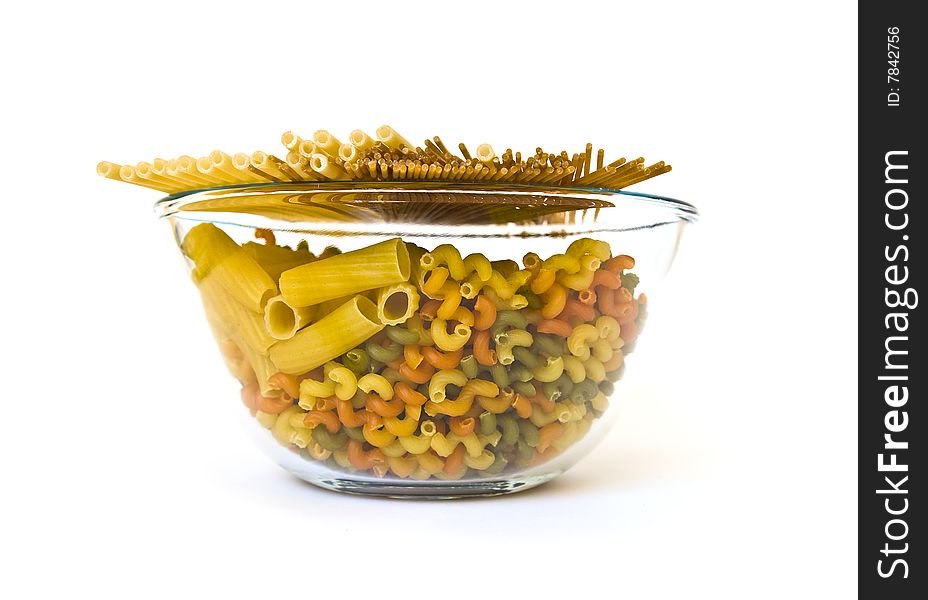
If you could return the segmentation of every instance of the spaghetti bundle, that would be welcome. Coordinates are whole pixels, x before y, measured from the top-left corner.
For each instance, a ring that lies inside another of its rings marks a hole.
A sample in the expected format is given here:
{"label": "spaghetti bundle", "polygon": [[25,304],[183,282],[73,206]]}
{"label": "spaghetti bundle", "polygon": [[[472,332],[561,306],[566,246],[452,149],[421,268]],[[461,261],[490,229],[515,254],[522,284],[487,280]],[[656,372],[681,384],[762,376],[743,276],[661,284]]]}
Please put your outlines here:
{"label": "spaghetti bundle", "polygon": [[196,158],[185,155],[172,159],[157,158],[134,165],[99,162],[97,172],[101,176],[174,194],[212,187],[260,183],[335,181],[401,181],[434,180],[462,182],[508,183],[621,189],[670,171],[672,167],[662,161],[647,165],[642,157],[627,160],[624,156],[605,164],[605,150],[599,149],[595,154],[589,142],[581,152],[547,152],[539,146],[530,154],[507,148],[500,155],[487,143],[476,146],[473,156],[464,142],[457,145],[456,152],[449,149],[438,135],[424,140],[421,145],[414,145],[390,126],[383,125],[371,136],[360,130],[351,131],[344,143],[326,130],[319,130],[307,139],[287,130],[281,137],[283,158],[264,151],[230,154],[217,150],[204,157]]}

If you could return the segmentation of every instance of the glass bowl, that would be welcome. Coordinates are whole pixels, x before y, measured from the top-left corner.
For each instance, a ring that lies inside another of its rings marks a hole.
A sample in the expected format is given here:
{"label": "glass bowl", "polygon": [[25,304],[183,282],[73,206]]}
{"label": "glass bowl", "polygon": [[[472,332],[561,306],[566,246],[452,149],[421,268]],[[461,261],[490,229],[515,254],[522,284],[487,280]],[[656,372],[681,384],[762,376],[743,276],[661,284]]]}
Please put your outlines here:
{"label": "glass bowl", "polygon": [[332,490],[390,496],[448,498],[509,493],[534,487],[558,476],[589,452],[610,426],[609,400],[620,397],[625,363],[647,318],[647,296],[672,264],[684,226],[697,218],[694,206],[664,197],[600,189],[419,181],[398,183],[362,182],[264,184],[218,188],[167,197],[156,204],[156,213],[170,223],[202,298],[207,318],[231,374],[241,383],[241,398],[255,439],[278,464],[304,481]]}

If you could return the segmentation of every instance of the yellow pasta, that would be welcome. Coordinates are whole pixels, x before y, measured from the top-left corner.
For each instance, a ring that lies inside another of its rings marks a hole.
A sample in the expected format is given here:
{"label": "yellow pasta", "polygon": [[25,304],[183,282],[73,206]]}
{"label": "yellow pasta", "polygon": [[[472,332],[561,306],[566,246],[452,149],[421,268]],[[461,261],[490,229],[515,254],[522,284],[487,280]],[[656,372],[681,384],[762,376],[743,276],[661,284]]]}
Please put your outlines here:
{"label": "yellow pasta", "polygon": [[469,454],[464,456],[464,464],[468,467],[477,470],[484,470],[490,467],[496,461],[496,455],[492,452],[484,449],[478,457],[473,457]]}
{"label": "yellow pasta", "polygon": [[349,400],[353,398],[359,388],[358,380],[353,371],[343,366],[337,366],[326,373],[326,378],[335,383],[333,391],[335,396],[342,400]]}
{"label": "yellow pasta", "polygon": [[428,451],[431,446],[431,438],[437,431],[433,421],[421,421],[419,428],[420,430],[420,435],[398,436],[398,440],[405,450],[411,454],[416,455],[422,454]]}
{"label": "yellow pasta", "polygon": [[597,383],[601,382],[605,379],[606,373],[602,362],[592,355],[583,362],[587,378]]}
{"label": "yellow pasta", "polygon": [[447,400],[446,389],[448,385],[454,385],[461,387],[468,383],[468,377],[461,371],[457,369],[444,369],[436,372],[431,378],[429,382],[429,400],[435,403],[440,403]]}
{"label": "yellow pasta", "polygon": [[585,254],[589,254],[594,256],[601,261],[605,261],[611,257],[611,249],[608,243],[602,241],[589,238],[581,238],[571,243],[565,253],[567,255],[575,258],[579,258]]}
{"label": "yellow pasta", "polygon": [[357,388],[366,393],[375,392],[382,398],[387,401],[391,400],[394,395],[394,390],[391,384],[386,378],[379,374],[369,373],[357,380]]}
{"label": "yellow pasta", "polygon": [[596,411],[603,412],[608,408],[609,403],[607,397],[601,392],[600,392],[590,401],[591,405]]}
{"label": "yellow pasta", "polygon": [[362,296],[356,296],[341,306],[287,340],[279,341],[270,347],[270,359],[283,373],[298,374],[311,370],[337,357],[365,341],[384,327],[378,318],[376,307],[370,300]]}
{"label": "yellow pasta", "polygon": [[186,255],[195,263],[194,277],[199,280],[211,273],[232,297],[252,311],[263,312],[265,302],[278,293],[275,283],[254,259],[250,256],[223,231],[211,223],[201,223],[190,230],[184,238],[182,247]]}
{"label": "yellow pasta", "polygon": [[[435,394],[430,381],[430,398],[423,407],[426,413],[430,416],[442,414],[452,417],[461,416],[469,411],[477,397],[494,398],[501,393],[496,383],[490,381],[478,379],[467,379],[465,374],[463,380],[456,375],[462,371],[452,370],[451,375],[443,376],[439,383],[435,385]],[[457,398],[453,400],[445,398],[445,388],[449,382],[462,387]],[[460,384],[456,381],[463,381],[466,383]],[[444,373],[440,371],[437,375]]]}
{"label": "yellow pasta", "polygon": [[447,266],[449,272],[452,278],[459,281],[465,278],[467,271],[463,260],[459,251],[452,244],[443,244],[438,246],[430,252],[423,254],[420,258],[419,265],[425,270],[431,270],[441,266]]}
{"label": "yellow pasta", "polygon": [[266,330],[273,339],[280,340],[290,339],[299,330],[309,324],[315,312],[315,307],[294,308],[287,304],[282,297],[278,295],[268,300],[265,306],[264,315],[264,322]]}
{"label": "yellow pasta", "polygon": [[603,315],[597,318],[594,325],[600,338],[611,342],[617,339],[620,339],[620,334],[621,328],[619,322],[613,317],[607,315]]}
{"label": "yellow pasta", "polygon": [[541,382],[552,382],[557,380],[563,373],[565,369],[563,356],[547,357],[545,363],[541,364],[533,370],[533,374],[534,378]]}
{"label": "yellow pasta", "polygon": [[418,311],[420,297],[415,286],[408,283],[399,283],[379,289],[377,293],[377,307],[379,320],[385,325],[397,325],[405,322]]}
{"label": "yellow pasta", "polygon": [[533,341],[533,337],[528,331],[519,329],[515,329],[505,332],[506,342],[498,342],[496,346],[497,356],[499,363],[505,365],[509,365],[515,361],[512,351],[513,347],[528,347],[532,345]]}
{"label": "yellow pasta", "polygon": [[574,328],[571,334],[567,339],[567,347],[571,354],[584,361],[591,356],[590,347],[595,341],[599,339],[599,333],[596,328],[592,325],[586,323],[578,325]]}
{"label": "yellow pasta", "polygon": [[383,125],[378,127],[375,133],[377,140],[395,150],[400,150],[405,147],[408,148],[413,148],[413,145],[400,135],[391,127],[387,125]]}
{"label": "yellow pasta", "polygon": [[355,129],[349,135],[349,142],[360,151],[367,150],[375,145],[376,141],[361,130]]}
{"label": "yellow pasta", "polygon": [[585,367],[580,359],[570,354],[566,354],[561,357],[564,365],[564,372],[566,372],[571,381],[576,384],[582,382],[586,377]]}
{"label": "yellow pasta", "polygon": [[398,237],[361,249],[337,255],[284,271],[280,278],[280,292],[291,306],[309,306],[340,297],[408,281],[410,274],[409,254],[405,244]]}
{"label": "yellow pasta", "polygon": [[444,351],[455,351],[463,348],[470,339],[471,335],[471,327],[460,323],[454,325],[452,334],[447,332],[447,321],[437,318],[433,320],[429,330],[432,339],[437,347]]}
{"label": "yellow pasta", "polygon": [[465,273],[474,273],[481,282],[488,281],[492,274],[492,266],[489,260],[483,254],[477,253],[473,253],[464,258],[463,262]]}
{"label": "yellow pasta", "polygon": [[365,424],[362,428],[362,433],[365,440],[373,446],[380,448],[386,447],[393,443],[397,439],[396,436],[382,428],[374,428],[369,426],[369,424]]}
{"label": "yellow pasta", "polygon": [[206,311],[214,317],[231,336],[260,354],[267,354],[268,350],[275,340],[268,332],[265,326],[263,315],[249,310],[238,302],[228,294],[220,281],[216,279],[216,270],[199,282],[200,290]]}

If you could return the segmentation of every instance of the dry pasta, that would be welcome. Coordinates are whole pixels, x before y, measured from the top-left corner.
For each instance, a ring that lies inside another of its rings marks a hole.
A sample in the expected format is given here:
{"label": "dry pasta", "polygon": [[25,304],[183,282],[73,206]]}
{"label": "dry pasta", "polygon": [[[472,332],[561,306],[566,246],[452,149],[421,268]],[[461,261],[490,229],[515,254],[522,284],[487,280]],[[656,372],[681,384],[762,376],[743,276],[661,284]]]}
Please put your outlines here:
{"label": "dry pasta", "polygon": [[[278,245],[273,231],[257,230],[259,240],[239,244],[214,224],[191,227],[183,243],[224,358],[243,385],[242,400],[268,434],[308,460],[383,477],[450,480],[486,477],[548,461],[581,438],[608,406],[608,397],[624,366],[624,357],[646,315],[643,296],[633,293],[639,279],[628,271],[635,263],[625,255],[612,258],[608,244],[588,237],[572,241],[563,252],[545,258],[530,252],[522,258],[523,269],[513,261],[495,261],[476,253],[465,256],[448,243],[427,250],[395,238],[345,253],[328,249],[317,256],[301,245],[294,249]],[[287,134],[285,144],[323,157],[339,168],[369,151],[414,150],[391,129],[375,140],[357,131],[344,144],[317,131],[311,141]],[[237,169],[234,158],[219,152],[202,177],[234,173],[258,178],[256,170],[278,179],[300,171],[261,153],[249,157],[248,169]],[[139,177],[153,183],[170,170],[163,162],[142,167]],[[513,160],[510,150],[479,165],[501,170],[493,160]],[[102,165],[104,173],[116,178],[116,165]]]}

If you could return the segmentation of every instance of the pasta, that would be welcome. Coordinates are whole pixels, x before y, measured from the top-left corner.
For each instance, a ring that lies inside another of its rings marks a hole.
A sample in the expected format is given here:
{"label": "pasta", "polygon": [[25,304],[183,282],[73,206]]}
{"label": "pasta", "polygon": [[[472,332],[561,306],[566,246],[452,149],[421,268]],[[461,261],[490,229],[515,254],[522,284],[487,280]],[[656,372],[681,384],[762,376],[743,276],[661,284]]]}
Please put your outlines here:
{"label": "pasta", "polygon": [[[279,443],[332,468],[415,480],[489,477],[549,460],[579,440],[603,412],[646,313],[646,297],[633,293],[639,278],[628,271],[635,262],[625,254],[612,258],[608,244],[588,238],[573,240],[563,253],[544,258],[529,251],[518,265],[513,261],[491,261],[481,253],[462,256],[458,248],[445,243],[428,250],[395,238],[343,254],[332,247],[315,256],[304,243],[291,248],[277,244],[274,231],[257,230],[256,240],[239,244],[215,224],[193,226],[183,241],[210,322],[231,371],[242,381],[242,400],[259,423]],[[394,131],[378,131],[378,141],[354,131],[346,145],[317,131],[311,141],[285,134],[285,144],[306,161],[320,154],[338,168],[374,150],[383,153],[415,150]],[[238,169],[235,157],[219,153],[201,176],[214,178],[233,169],[243,177],[291,177],[300,171],[260,153],[249,157],[248,169]],[[513,161],[511,151],[471,166],[485,178],[495,177]],[[170,168],[155,164],[142,166],[140,177],[156,183]],[[112,178],[117,176],[115,164],[99,167]],[[431,165],[421,177],[441,178]]]}
{"label": "pasta", "polygon": [[346,352],[382,329],[384,325],[377,320],[376,306],[364,296],[356,296],[318,321],[302,330],[288,340],[279,341],[270,347],[270,359],[282,372],[296,374],[310,370]]}
{"label": "pasta", "polygon": [[289,305],[300,307],[312,305],[377,288],[405,282],[410,276],[409,255],[405,244],[397,237],[362,249],[333,256],[284,271],[280,277],[280,293]]}

